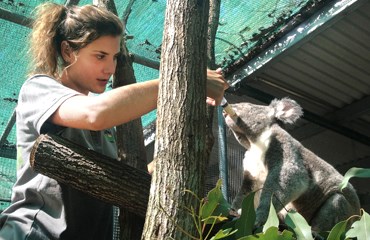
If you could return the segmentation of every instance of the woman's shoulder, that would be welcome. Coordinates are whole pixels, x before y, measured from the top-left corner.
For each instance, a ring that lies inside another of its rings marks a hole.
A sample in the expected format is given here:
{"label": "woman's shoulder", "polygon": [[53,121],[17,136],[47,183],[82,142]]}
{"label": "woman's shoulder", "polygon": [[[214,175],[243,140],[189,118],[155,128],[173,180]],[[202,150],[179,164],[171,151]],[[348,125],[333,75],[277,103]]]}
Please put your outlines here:
{"label": "woman's shoulder", "polygon": [[38,81],[43,80],[50,81],[59,82],[59,81],[52,77],[45,74],[34,74],[36,75],[32,75],[27,78],[25,82],[26,83],[34,81]]}
{"label": "woman's shoulder", "polygon": [[20,90],[19,95],[20,100],[25,97],[26,99],[33,98],[49,97],[54,99],[68,95],[75,95],[79,93],[74,90],[64,85],[61,82],[54,78],[47,75],[40,74],[34,75],[29,77],[23,84]]}
{"label": "woman's shoulder", "polygon": [[57,88],[61,88],[63,89],[68,87],[63,86],[61,82],[54,78],[50,76],[43,74],[38,74],[30,76],[29,76],[23,84],[21,88],[21,92],[23,88],[28,90],[31,89],[41,89],[45,88],[50,89]]}
{"label": "woman's shoulder", "polygon": [[49,76],[41,74],[36,74],[38,75],[33,75],[27,78],[20,88],[20,95],[33,93],[34,92],[41,89],[49,88],[54,85],[59,84],[56,79],[53,78]]}
{"label": "woman's shoulder", "polygon": [[45,85],[60,84],[60,82],[54,78],[44,74],[38,74],[30,76],[23,82],[22,87],[23,88],[34,85]]}

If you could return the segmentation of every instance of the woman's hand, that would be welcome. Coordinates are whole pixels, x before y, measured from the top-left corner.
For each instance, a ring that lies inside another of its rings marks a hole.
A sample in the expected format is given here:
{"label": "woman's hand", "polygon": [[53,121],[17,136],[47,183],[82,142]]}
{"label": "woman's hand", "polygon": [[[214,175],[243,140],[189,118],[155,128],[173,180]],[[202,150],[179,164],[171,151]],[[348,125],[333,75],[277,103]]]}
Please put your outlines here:
{"label": "woman's hand", "polygon": [[222,99],[224,95],[224,92],[229,86],[222,75],[221,67],[216,70],[211,70],[207,69],[207,102],[209,105],[216,106],[220,104]]}

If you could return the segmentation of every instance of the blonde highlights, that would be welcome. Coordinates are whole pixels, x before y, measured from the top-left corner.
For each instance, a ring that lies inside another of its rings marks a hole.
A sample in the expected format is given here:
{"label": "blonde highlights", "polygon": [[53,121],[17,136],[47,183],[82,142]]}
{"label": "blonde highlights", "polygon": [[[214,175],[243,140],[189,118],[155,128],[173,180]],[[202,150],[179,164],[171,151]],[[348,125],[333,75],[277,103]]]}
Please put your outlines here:
{"label": "blonde highlights", "polygon": [[36,12],[36,16],[30,38],[30,46],[29,51],[31,59],[30,71],[30,75],[37,74],[45,74],[58,79],[64,67],[66,67],[66,63],[63,59],[61,53],[61,42],[67,41],[72,50],[76,52],[90,43],[102,36],[118,36],[122,34],[123,29],[122,24],[118,17],[108,11],[92,5],[66,7],[58,4],[48,2],[37,7]]}

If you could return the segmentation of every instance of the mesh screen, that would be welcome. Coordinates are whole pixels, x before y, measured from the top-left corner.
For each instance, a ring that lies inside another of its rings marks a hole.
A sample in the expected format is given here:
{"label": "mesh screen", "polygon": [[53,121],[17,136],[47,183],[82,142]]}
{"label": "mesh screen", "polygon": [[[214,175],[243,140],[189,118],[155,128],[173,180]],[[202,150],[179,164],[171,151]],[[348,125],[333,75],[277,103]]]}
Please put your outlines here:
{"label": "mesh screen", "polygon": [[16,142],[14,121],[12,121],[12,115],[17,103],[18,93],[26,72],[24,53],[25,49],[23,44],[26,40],[28,29],[13,23],[0,19],[1,30],[0,51],[0,65],[2,74],[1,89],[1,95],[0,102],[1,106],[0,111],[0,129],[1,137],[0,160],[0,210],[2,210],[8,205],[11,194],[11,187],[15,180],[16,176],[15,168],[16,164],[15,157],[15,146]]}

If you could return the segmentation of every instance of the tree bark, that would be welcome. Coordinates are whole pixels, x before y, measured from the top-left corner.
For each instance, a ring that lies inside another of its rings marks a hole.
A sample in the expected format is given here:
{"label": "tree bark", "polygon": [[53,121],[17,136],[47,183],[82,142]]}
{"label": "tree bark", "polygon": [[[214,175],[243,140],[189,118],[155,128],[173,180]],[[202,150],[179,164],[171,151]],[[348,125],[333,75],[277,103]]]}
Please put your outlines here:
{"label": "tree bark", "polygon": [[199,204],[193,196],[183,190],[189,190],[200,197],[204,195],[204,176],[206,164],[206,139],[205,135],[206,119],[206,46],[209,1],[189,0],[168,0],[166,9],[160,70],[161,74],[161,81],[159,91],[157,118],[157,127],[154,158],[156,162],[152,180],[151,191],[142,239],[188,239],[184,231],[195,237],[195,225],[191,216],[184,207],[198,209]]}
{"label": "tree bark", "polygon": [[96,152],[83,147],[55,135],[40,135],[36,141],[32,149],[30,159],[31,166],[35,171],[50,177],[61,183],[67,184],[70,186],[87,193],[96,198],[116,206],[122,207],[143,217],[146,213],[151,177],[147,172],[140,170]]}
{"label": "tree bark", "polygon": [[220,8],[221,4],[221,0],[210,0],[210,5],[208,25],[209,25],[208,30],[208,44],[207,49],[208,63],[208,67],[212,69],[214,69],[218,67],[216,64],[215,59],[215,39],[219,23]]}
{"label": "tree bark", "polygon": [[104,8],[109,10],[114,13],[114,14],[118,16],[118,15],[114,1],[115,0],[93,0],[93,4],[98,7]]}
{"label": "tree bark", "polygon": [[[116,127],[117,129],[118,158],[131,166],[147,171],[147,160],[144,142],[142,123],[140,118]],[[136,78],[135,76],[131,58],[125,42],[125,36],[124,34],[121,44],[121,54],[117,61],[117,66],[112,87],[114,88],[134,83],[136,83]],[[121,239],[140,239],[145,219],[126,209],[120,208],[120,217]],[[135,0],[130,0],[123,15],[123,28],[125,33],[126,26],[130,12]]]}
{"label": "tree bark", "polygon": [[[216,69],[218,67],[215,62],[215,39],[218,27],[220,10],[221,0],[210,0],[209,15],[208,23],[207,46],[207,50],[208,68],[212,69]],[[215,107],[211,106],[207,106],[207,113],[206,134],[207,156],[207,164],[208,166],[210,156],[214,143],[215,139],[213,133],[213,122]]]}
{"label": "tree bark", "polygon": [[[117,139],[118,157],[122,162],[122,164],[127,164],[141,170],[147,171],[147,161],[144,143],[142,124],[141,119],[137,119],[117,127]],[[121,239],[133,239],[131,240],[140,239],[145,220],[142,216],[138,216],[129,210],[130,209],[120,208],[120,217]],[[129,84],[131,82],[136,82],[129,55],[124,43],[122,43],[122,58],[119,58],[117,65],[117,70],[115,75],[115,79],[113,87]]]}
{"label": "tree bark", "polygon": [[[140,118],[118,126],[117,127],[117,141],[118,159],[124,164],[128,164],[139,169],[147,171],[147,161],[144,143],[142,123]],[[135,0],[130,0],[123,14],[123,29],[124,35],[121,41],[121,53],[117,60],[117,65],[115,75],[114,73],[113,88],[114,88],[134,83],[136,83],[136,78],[135,76],[131,58],[125,42],[125,31],[128,18]],[[120,208],[120,234],[121,239],[140,239],[144,223],[144,218],[140,217],[126,209]],[[94,0],[99,7],[103,7],[118,15],[115,5],[114,0]]]}

